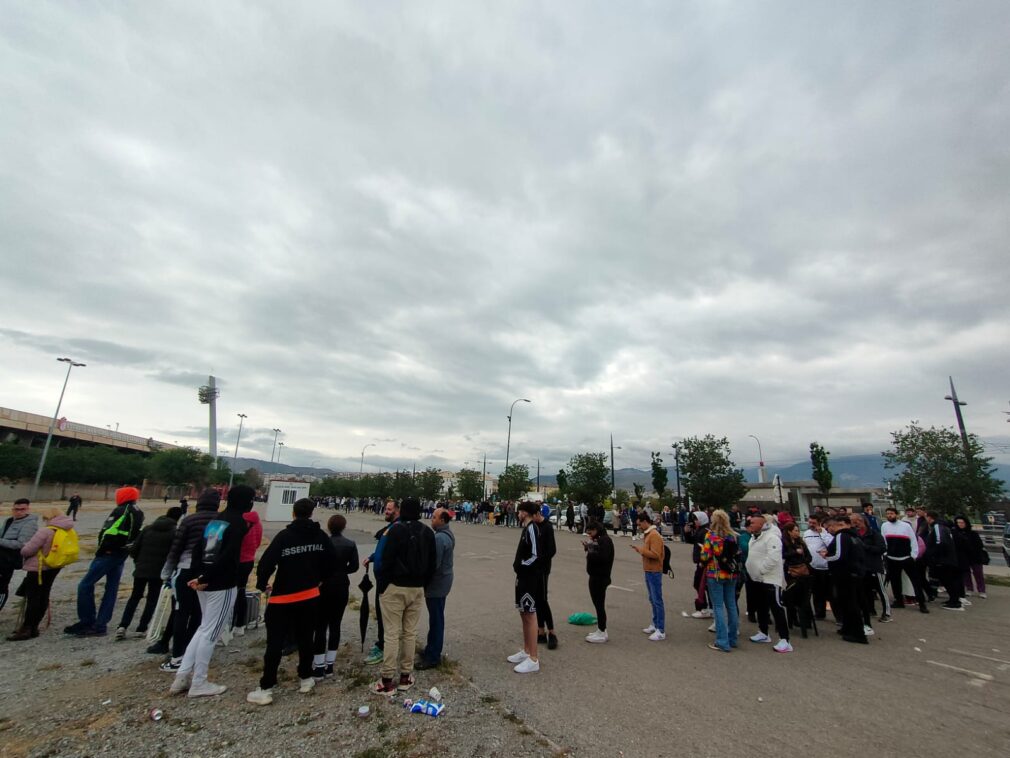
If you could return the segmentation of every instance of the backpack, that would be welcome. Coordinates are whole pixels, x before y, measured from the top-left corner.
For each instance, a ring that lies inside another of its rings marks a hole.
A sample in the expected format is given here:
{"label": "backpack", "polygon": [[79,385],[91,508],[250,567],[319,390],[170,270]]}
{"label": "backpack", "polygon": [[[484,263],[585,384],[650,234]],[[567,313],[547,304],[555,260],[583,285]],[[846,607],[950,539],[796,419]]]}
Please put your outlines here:
{"label": "backpack", "polygon": [[428,546],[423,538],[426,527],[419,521],[400,522],[407,533],[403,546],[397,561],[397,569],[403,576],[418,577],[426,577],[429,564]]}
{"label": "backpack", "polygon": [[674,578],[674,572],[671,565],[671,551],[668,545],[664,544],[663,547],[664,553],[662,569],[663,574],[669,575],[671,579]]}
{"label": "backpack", "polygon": [[78,535],[74,529],[65,529],[53,526],[48,526],[54,533],[50,550],[47,554],[39,556],[40,569],[59,569],[76,562],[79,558],[79,552]]}
{"label": "backpack", "polygon": [[717,563],[721,571],[732,574],[740,574],[740,556],[739,545],[735,539],[724,539],[722,553],[717,559]]}

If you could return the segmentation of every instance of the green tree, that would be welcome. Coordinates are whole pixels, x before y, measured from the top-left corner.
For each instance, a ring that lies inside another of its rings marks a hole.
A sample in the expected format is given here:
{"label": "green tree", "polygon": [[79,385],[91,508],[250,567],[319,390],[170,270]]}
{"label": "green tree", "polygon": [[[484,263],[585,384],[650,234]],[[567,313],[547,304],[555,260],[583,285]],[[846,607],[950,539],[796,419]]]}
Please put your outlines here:
{"label": "green tree", "polygon": [[475,470],[463,468],[456,475],[456,489],[462,498],[471,502],[480,500],[482,496],[483,486],[481,473]]}
{"label": "green tree", "polygon": [[498,482],[498,492],[501,498],[508,500],[517,500],[524,496],[531,488],[529,468],[523,464],[510,464],[500,476]]}
{"label": "green tree", "polygon": [[150,461],[150,476],[154,481],[173,486],[182,485],[193,485],[199,488],[206,484],[210,479],[214,460],[212,456],[201,452],[193,448],[184,447],[160,451],[153,455]]}
{"label": "green tree", "polygon": [[254,468],[249,468],[244,473],[244,483],[252,487],[257,490],[261,489],[263,486],[263,479],[259,471]]}
{"label": "green tree", "polygon": [[391,492],[394,499],[400,501],[407,497],[416,496],[417,492],[416,482],[411,472],[405,471],[396,471],[393,477]]}
{"label": "green tree", "polygon": [[976,435],[968,434],[968,454],[967,458],[961,437],[954,429],[945,427],[924,429],[913,421],[907,428],[893,432],[891,449],[882,453],[885,468],[895,472],[895,477],[891,480],[892,492],[896,500],[904,506],[917,505],[952,516],[966,511],[978,514],[988,509],[990,502],[1002,495],[1005,483],[994,476],[995,472],[991,457],[984,456],[984,448]]}
{"label": "green tree", "polygon": [[619,506],[623,507],[627,506],[630,502],[630,497],[628,492],[624,489],[618,489],[615,494],[615,504]]}
{"label": "green tree", "polygon": [[33,477],[36,473],[41,453],[39,450],[12,443],[0,444],[0,481],[12,482]]}
{"label": "green tree", "polygon": [[668,473],[659,452],[651,452],[651,468],[653,489],[659,497],[662,497],[667,488],[668,478]]}
{"label": "green tree", "polygon": [[640,504],[642,501],[644,493],[644,486],[636,482],[633,483],[634,495],[636,502]]}
{"label": "green tree", "polygon": [[689,497],[696,506],[728,509],[746,493],[745,478],[742,470],[735,468],[729,456],[729,444],[726,438],[717,438],[710,434],[703,437],[686,438],[681,444],[681,482]]}
{"label": "green tree", "polygon": [[812,477],[817,483],[822,495],[827,503],[833,482],[833,476],[829,464],[829,453],[818,442],[812,442],[809,447],[812,467]]}
{"label": "green tree", "polygon": [[104,484],[141,483],[148,475],[150,464],[146,458],[138,453],[102,446],[78,446],[51,449],[43,473],[42,481],[67,483]]}
{"label": "green tree", "polygon": [[441,493],[444,486],[444,482],[441,472],[437,469],[430,467],[417,474],[417,484],[421,497],[427,500],[435,500]]}
{"label": "green tree", "polygon": [[609,458],[607,452],[578,454],[572,457],[566,469],[567,476],[568,490],[574,500],[591,505],[601,504],[611,491],[610,470],[608,463]]}
{"label": "green tree", "polygon": [[556,479],[559,495],[563,497],[567,492],[567,486],[568,482],[567,477],[567,472],[562,468],[558,473]]}

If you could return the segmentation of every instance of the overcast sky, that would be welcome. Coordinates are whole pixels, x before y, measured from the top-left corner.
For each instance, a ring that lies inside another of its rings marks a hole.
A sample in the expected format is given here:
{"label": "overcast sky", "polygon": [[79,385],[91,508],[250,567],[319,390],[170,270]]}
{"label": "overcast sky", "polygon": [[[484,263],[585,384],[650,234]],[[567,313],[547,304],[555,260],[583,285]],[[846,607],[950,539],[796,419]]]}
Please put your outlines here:
{"label": "overcast sky", "polygon": [[836,455],[880,452],[906,423],[953,424],[946,377],[953,373],[970,431],[1006,443],[1010,355],[1010,44],[1010,4],[992,3],[705,2],[299,3],[4,2],[0,38],[0,294],[0,406],[52,415],[65,371],[60,354],[89,364],[73,372],[61,412],[71,420],[206,448],[206,415],[195,393],[211,372],[221,379],[219,448],[232,452],[239,412],[248,414],[240,454],[269,459],[274,427],[283,429],[284,463],[357,469],[364,444],[367,465],[458,467],[486,453],[491,471],[504,464],[508,408],[516,397],[510,458],[553,473],[575,452],[607,450],[613,433],[618,466],[648,467],[649,453],[689,434],[726,435],[738,465],[754,465],[759,436],[767,462],[796,462],[817,439]]}

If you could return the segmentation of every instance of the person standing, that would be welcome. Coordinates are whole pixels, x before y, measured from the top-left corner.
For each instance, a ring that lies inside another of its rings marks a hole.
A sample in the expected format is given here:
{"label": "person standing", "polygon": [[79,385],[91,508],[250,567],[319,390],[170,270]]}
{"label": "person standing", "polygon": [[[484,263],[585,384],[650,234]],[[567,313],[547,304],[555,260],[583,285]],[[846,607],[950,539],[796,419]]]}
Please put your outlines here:
{"label": "person standing", "polygon": [[[320,586],[337,569],[337,554],[333,544],[317,523],[311,519],[315,505],[311,498],[301,498],[293,504],[293,520],[271,542],[261,557],[257,569],[256,589],[269,595],[265,616],[267,635],[262,676],[258,688],[247,695],[247,702],[259,705],[267,705],[273,702],[273,690],[277,683],[277,673],[286,642],[291,636],[297,641],[299,692],[306,695],[314,688],[316,680],[313,676],[313,642],[319,615]],[[355,554],[352,563],[356,569],[357,559]],[[269,581],[276,573],[272,588]]]}
{"label": "person standing", "polygon": [[[420,502],[415,496],[403,499],[400,508],[400,519],[391,526],[386,536],[377,570],[377,594],[382,597],[382,613],[386,636],[386,643],[379,679],[371,687],[372,693],[387,696],[399,691],[409,690],[414,684],[413,672],[417,625],[424,602],[424,590],[434,574],[436,554],[435,540],[433,531],[420,521]],[[398,682],[394,682],[394,676],[399,673]]]}
{"label": "person standing", "polygon": [[313,666],[313,678],[318,680],[333,675],[335,661],[340,642],[342,620],[349,598],[349,575],[355,573],[359,567],[357,544],[343,535],[347,520],[343,515],[335,514],[328,519],[327,526],[335,553],[333,573],[323,579],[320,589],[320,607],[316,624]]}
{"label": "person standing", "polygon": [[[120,488],[115,493],[116,507],[107,518],[99,532],[96,552],[87,572],[77,587],[77,605],[78,621],[64,629],[64,633],[76,636],[104,636],[114,611],[120,580],[129,551],[129,547],[137,538],[143,525],[144,513],[136,506],[141,494],[137,488],[129,486]],[[95,586],[103,577],[105,581],[104,593],[97,613],[95,607]]]}
{"label": "person standing", "polygon": [[73,521],[76,521],[77,514],[82,504],[82,499],[78,493],[74,493],[69,499],[66,515],[71,516]]}
{"label": "person standing", "polygon": [[534,515],[534,521],[539,532],[542,564],[541,568],[543,580],[543,595],[541,604],[537,607],[538,637],[538,644],[546,643],[549,650],[555,650],[558,646],[558,640],[555,634],[553,614],[549,602],[549,579],[551,571],[553,558],[557,550],[554,530],[549,518],[549,506],[543,504]]}
{"label": "person standing", "polygon": [[236,636],[244,636],[247,623],[247,599],[246,595],[249,577],[252,571],[257,551],[262,543],[263,529],[259,515],[251,503],[249,509],[242,515],[247,524],[247,531],[243,539],[239,557],[239,571],[237,579],[237,592],[233,617],[232,630]]}
{"label": "person standing", "polygon": [[[371,555],[362,560],[362,566],[367,570],[369,564],[374,564],[375,575],[378,580],[381,565],[382,553],[388,531],[400,518],[400,507],[396,502],[390,499],[385,502],[384,517],[387,524],[375,533],[376,545],[375,549]],[[366,665],[374,665],[382,663],[384,656],[385,639],[383,618],[382,618],[380,594],[377,590],[375,597],[375,615],[377,622],[377,641],[364,660]]]}
{"label": "person standing", "polygon": [[253,503],[255,490],[247,485],[236,485],[229,490],[226,508],[205,526],[202,539],[193,552],[193,565],[197,575],[188,581],[188,587],[196,592],[201,614],[201,622],[186,648],[169,693],[180,694],[187,691],[189,697],[217,696],[226,691],[227,686],[208,682],[209,665],[217,641],[232,619],[236,590],[240,549],[247,527],[243,515]]}
{"label": "person standing", "polygon": [[931,511],[925,514],[929,529],[925,539],[926,547],[926,563],[933,571],[947,593],[947,600],[941,607],[946,610],[963,611],[962,597],[963,591],[957,553],[951,530],[942,522],[936,512]]}
{"label": "person standing", "polygon": [[839,631],[844,641],[857,644],[868,644],[859,597],[863,589],[864,563],[862,544],[851,531],[849,519],[845,516],[836,516],[828,519],[826,526],[834,538],[830,547],[821,553],[828,563],[835,592],[834,612],[841,624]]}
{"label": "person standing", "polygon": [[755,583],[755,595],[759,632],[749,638],[754,643],[766,643],[771,641],[769,635],[769,614],[773,617],[779,639],[774,646],[775,651],[781,653],[794,652],[789,637],[789,630],[782,600],[782,591],[785,584],[782,537],[773,517],[756,515],[749,518],[748,529],[750,536],[746,566],[748,574]]}
{"label": "person standing", "polygon": [[815,513],[808,517],[808,529],[803,534],[803,539],[808,549],[810,555],[811,581],[811,591],[813,602],[814,619],[823,621],[826,617],[827,605],[832,595],[832,591],[830,571],[822,553],[828,550],[834,538],[823,524],[823,516]]}
{"label": "person standing", "polygon": [[569,502],[566,509],[566,525],[569,531],[569,532],[573,532],[575,527],[575,512],[574,505],[570,502]]}
{"label": "person standing", "polygon": [[57,530],[74,531],[74,523],[71,517],[62,514],[54,507],[42,512],[45,525],[37,530],[22,547],[20,552],[23,559],[23,568],[26,573],[22,586],[25,602],[25,609],[23,623],[14,633],[7,637],[7,641],[22,641],[38,637],[38,627],[48,608],[52,585],[61,568],[49,568],[44,565],[39,566],[39,557],[48,555],[53,545]]}
{"label": "person standing", "polygon": [[695,608],[691,615],[692,618],[701,619],[711,618],[713,614],[708,600],[705,573],[705,567],[700,558],[700,549],[707,535],[709,524],[709,514],[703,510],[698,510],[690,515],[687,530],[687,541],[692,544],[692,559],[696,567],[693,579],[693,586],[696,593],[694,602]]}
{"label": "person standing", "polygon": [[0,611],[5,605],[9,596],[9,587],[14,571],[21,569],[23,565],[21,550],[38,531],[38,517],[30,513],[30,501],[26,498],[19,498],[12,504],[12,515],[5,520],[0,530]]}
{"label": "person standing", "polygon": [[963,553],[966,568],[963,570],[962,581],[966,591],[966,595],[970,595],[973,590],[977,591],[979,599],[987,599],[984,575],[984,565],[988,564],[989,559],[980,535],[973,529],[970,521],[966,515],[960,515],[955,520],[954,537],[959,536],[964,547],[959,552],[959,556]]}
{"label": "person standing", "polygon": [[728,652],[737,647],[739,620],[736,591],[739,576],[737,535],[731,526],[728,514],[723,509],[717,509],[712,514],[710,526],[700,547],[700,560],[704,570],[715,618],[716,640],[708,646],[714,650]]}
{"label": "person standing", "polygon": [[864,632],[868,637],[875,634],[872,625],[872,618],[875,614],[875,597],[879,597],[881,602],[881,614],[878,620],[885,624],[891,621],[890,606],[883,582],[884,570],[884,555],[886,551],[886,543],[879,531],[871,529],[864,514],[853,513],[849,518],[855,537],[861,541],[864,559],[863,590],[860,596],[863,613]]}
{"label": "person standing", "polygon": [[652,622],[642,632],[648,634],[650,641],[665,641],[665,610],[662,591],[662,567],[664,556],[663,540],[652,523],[647,512],[643,509],[637,514],[637,527],[642,533],[641,544],[632,543],[630,547],[642,557],[644,577],[652,613]]}
{"label": "person standing", "polygon": [[429,620],[429,628],[425,647],[421,654],[421,659],[414,667],[418,670],[426,670],[441,664],[444,641],[444,618],[446,599],[452,587],[453,575],[455,536],[451,530],[448,512],[444,509],[437,509],[432,517],[435,543],[435,566],[433,576],[425,588],[425,599]]}
{"label": "person standing", "polygon": [[507,661],[514,665],[514,671],[521,674],[538,672],[540,668],[537,643],[537,609],[539,604],[543,602],[543,580],[541,572],[541,562],[539,532],[533,518],[538,508],[535,503],[523,502],[518,505],[521,534],[513,564],[513,568],[516,575],[515,592],[515,605],[520,614],[523,632],[523,648],[516,653],[507,657]]}
{"label": "person standing", "polygon": [[872,503],[864,503],[862,506],[862,516],[868,529],[875,532],[880,532],[880,525],[874,511]]}
{"label": "person standing", "polygon": [[147,598],[137,630],[138,635],[144,635],[156,608],[162,585],[160,573],[173,541],[178,521],[181,517],[181,509],[173,505],[168,512],[143,529],[131,547],[129,553],[134,561],[134,577],[132,590],[114,637],[118,641],[124,639],[140,601],[146,594]]}
{"label": "person standing", "polygon": [[918,566],[919,552],[919,540],[911,523],[907,520],[898,518],[898,510],[889,506],[885,511],[885,520],[881,527],[881,533],[886,543],[886,571],[893,599],[891,603],[892,608],[905,608],[905,599],[902,584],[902,575],[907,576],[912,586],[916,600],[922,613],[929,613],[923,586],[923,578]]}
{"label": "person standing", "polygon": [[784,603],[787,609],[787,619],[790,626],[799,626],[802,636],[806,639],[809,629],[813,627],[811,603],[811,567],[812,557],[795,521],[789,520],[783,528],[783,556],[786,585],[783,595]]}
{"label": "person standing", "polygon": [[597,617],[597,629],[586,636],[586,641],[592,643],[604,643],[608,641],[606,606],[606,592],[611,582],[612,567],[614,560],[614,546],[605,526],[598,522],[591,522],[586,532],[588,539],[582,543],[586,554],[586,566],[589,579],[589,592]]}

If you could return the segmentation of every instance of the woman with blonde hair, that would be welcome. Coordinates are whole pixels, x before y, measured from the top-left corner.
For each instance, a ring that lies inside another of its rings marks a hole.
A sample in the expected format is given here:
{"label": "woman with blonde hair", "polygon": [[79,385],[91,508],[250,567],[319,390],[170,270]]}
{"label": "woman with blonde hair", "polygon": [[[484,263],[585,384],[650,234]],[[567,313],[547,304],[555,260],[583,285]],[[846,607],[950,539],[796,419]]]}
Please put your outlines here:
{"label": "woman with blonde hair", "polygon": [[40,556],[49,555],[57,528],[72,531],[74,527],[74,520],[53,506],[42,511],[44,523],[22,548],[23,568],[26,574],[18,594],[25,596],[25,610],[23,623],[14,633],[7,637],[7,641],[22,641],[38,637],[38,626],[49,607],[50,594],[54,580],[61,569],[42,566],[40,572]]}
{"label": "woman with blonde hair", "polygon": [[700,562],[705,568],[705,578],[715,617],[716,631],[716,641],[708,646],[712,649],[727,652],[736,647],[739,627],[739,616],[736,601],[736,588],[739,576],[739,547],[736,533],[731,527],[728,514],[721,508],[712,513],[709,529],[700,550]]}

